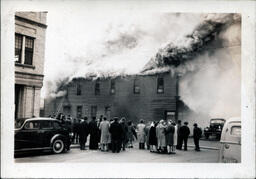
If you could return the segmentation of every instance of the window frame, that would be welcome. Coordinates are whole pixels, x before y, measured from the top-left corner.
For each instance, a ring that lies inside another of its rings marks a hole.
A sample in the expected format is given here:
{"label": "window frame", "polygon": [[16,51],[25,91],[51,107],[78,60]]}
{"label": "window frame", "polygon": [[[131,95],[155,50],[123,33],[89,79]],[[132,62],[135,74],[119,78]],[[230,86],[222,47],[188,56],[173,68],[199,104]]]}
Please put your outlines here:
{"label": "window frame", "polygon": [[95,90],[94,88],[95,95],[100,95],[100,82],[101,81],[97,80],[95,82]]}
{"label": "window frame", "polygon": [[[21,63],[22,54],[23,42],[23,35],[16,33],[15,33],[15,63]],[[16,36],[17,38],[20,37],[20,40],[19,38],[20,42],[20,48],[21,49],[17,48],[16,47],[17,46],[19,42],[18,39],[16,42]],[[16,60],[16,50],[20,51],[19,52],[19,57],[17,62]]]}
{"label": "window frame", "polygon": [[[76,114],[77,118],[82,118],[83,112],[82,113],[83,109],[83,106],[81,105],[77,105],[76,110]],[[81,111],[77,111],[79,110],[77,109],[81,108]],[[80,112],[80,116],[79,117],[79,112]]]}
{"label": "window frame", "polygon": [[[27,36],[25,36],[25,42],[24,57],[24,64],[29,65],[33,65],[34,48],[34,40],[35,38]],[[27,47],[27,44],[32,46],[31,48]],[[29,54],[30,56],[27,55]],[[32,43],[29,43],[30,42]],[[28,63],[29,62],[31,63]]]}
{"label": "window frame", "polygon": [[[136,94],[140,94],[141,90],[140,88],[139,79],[135,78],[133,82],[134,82],[133,85],[133,93]],[[137,91],[136,89],[137,87]]]}
{"label": "window frame", "polygon": [[[157,94],[164,94],[164,78],[162,77],[157,77]],[[162,85],[160,85],[160,79],[162,82],[161,81]],[[163,91],[158,91],[161,90]]]}
{"label": "window frame", "polygon": [[115,88],[116,85],[115,80],[110,80],[110,94],[113,95],[116,93],[116,86]]}
{"label": "window frame", "polygon": [[81,96],[82,94],[82,88],[81,90],[82,87],[80,83],[77,83],[76,88],[76,94],[77,96]]}
{"label": "window frame", "polygon": [[[97,106],[96,105],[91,106],[91,112],[90,112],[91,117],[97,117]],[[95,110],[93,111],[93,107]],[[93,112],[95,112],[93,113]],[[95,113],[95,115],[94,114]]]}

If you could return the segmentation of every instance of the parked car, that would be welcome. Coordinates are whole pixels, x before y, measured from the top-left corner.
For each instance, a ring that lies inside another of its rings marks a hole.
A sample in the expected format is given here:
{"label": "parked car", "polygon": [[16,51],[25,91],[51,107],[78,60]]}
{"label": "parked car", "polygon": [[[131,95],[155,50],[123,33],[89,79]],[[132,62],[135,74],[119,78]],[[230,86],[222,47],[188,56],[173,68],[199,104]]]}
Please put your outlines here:
{"label": "parked car", "polygon": [[70,146],[70,139],[68,129],[63,126],[58,120],[50,118],[33,118],[29,119],[22,119],[15,121],[15,153],[22,151],[35,150],[43,150],[50,149],[55,153],[61,153],[66,150],[69,150]]}
{"label": "parked car", "polygon": [[208,137],[211,136],[215,135],[217,139],[220,139],[223,126],[224,126],[225,120],[226,119],[218,118],[213,118],[215,119],[211,119],[210,122],[210,126],[205,128],[204,129],[204,135],[206,139],[210,138]]}
{"label": "parked car", "polygon": [[235,117],[237,118],[231,118],[228,120],[226,122],[223,128],[223,130],[221,136],[221,141],[220,139],[221,146],[219,154],[219,162],[224,163],[240,163],[241,161],[241,121],[240,117]]}

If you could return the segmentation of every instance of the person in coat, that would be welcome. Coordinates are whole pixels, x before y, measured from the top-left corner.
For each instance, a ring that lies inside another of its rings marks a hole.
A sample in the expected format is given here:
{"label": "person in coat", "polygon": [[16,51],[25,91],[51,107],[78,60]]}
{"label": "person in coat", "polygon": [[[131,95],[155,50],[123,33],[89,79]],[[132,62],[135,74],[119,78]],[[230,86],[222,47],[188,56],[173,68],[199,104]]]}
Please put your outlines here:
{"label": "person in coat", "polygon": [[99,135],[98,131],[99,129],[97,125],[96,118],[97,117],[92,117],[92,119],[89,124],[90,139],[89,148],[90,149],[94,150],[98,149],[98,135]]}
{"label": "person in coat", "polygon": [[133,148],[134,133],[135,132],[136,133],[131,121],[128,121],[127,132],[128,146],[128,148]]}
{"label": "person in coat", "polygon": [[199,128],[198,127],[197,123],[195,123],[194,126],[193,133],[193,137],[195,146],[195,150],[198,151],[200,151],[199,143],[199,139],[200,139],[202,134],[202,130]]}
{"label": "person in coat", "polygon": [[181,150],[182,148],[183,142],[184,144],[184,150],[187,151],[187,143],[188,137],[190,133],[190,130],[188,126],[187,127],[188,123],[189,122],[184,122],[184,125],[181,127],[180,127],[179,131],[182,143],[181,146]]}
{"label": "person in coat", "polygon": [[127,141],[127,135],[128,127],[126,123],[126,120],[123,116],[120,121],[120,123],[122,127],[123,133],[122,131],[121,142],[121,146],[123,151],[125,151],[125,150],[127,143],[128,139]]}
{"label": "person in coat", "polygon": [[166,139],[167,151],[168,154],[172,154],[173,150],[174,139],[174,135],[175,129],[173,125],[172,126],[172,121],[169,121],[166,128],[165,129],[165,135]]}
{"label": "person in coat", "polygon": [[165,152],[166,148],[166,141],[165,132],[165,128],[166,128],[164,120],[160,120],[160,121],[157,128],[158,129],[157,132],[158,148],[158,151],[161,153]]}
{"label": "person in coat", "polygon": [[149,140],[149,131],[151,127],[151,123],[153,122],[148,122],[145,128],[146,144],[147,148],[148,151],[150,149]]}
{"label": "person in coat", "polygon": [[109,134],[110,123],[108,122],[106,117],[104,117],[102,122],[100,124],[99,128],[101,132],[100,143],[101,147],[101,151],[108,151],[108,147],[109,139],[110,135]]}
{"label": "person in coat", "polygon": [[114,153],[119,153],[121,148],[120,146],[122,133],[123,132],[121,124],[118,122],[118,118],[116,117],[115,116],[114,121],[110,126],[109,132],[111,133],[112,151]]}
{"label": "person in coat", "polygon": [[176,148],[177,150],[181,150],[182,144],[182,140],[181,135],[179,131],[179,130],[181,126],[181,120],[178,120],[177,127],[177,144]]}
{"label": "person in coat", "polygon": [[87,141],[87,137],[89,132],[88,129],[87,117],[84,117],[84,118],[79,125],[79,137],[80,141],[79,139],[80,146],[80,150],[85,150],[85,145]]}
{"label": "person in coat", "polygon": [[141,120],[139,124],[137,126],[137,132],[139,144],[139,149],[145,149],[145,142],[146,138],[145,131],[145,125],[143,120]]}
{"label": "person in coat", "polygon": [[177,135],[178,131],[178,128],[176,124],[175,123],[174,121],[172,124],[174,126],[175,130],[174,131],[174,135],[173,148],[172,153],[175,154],[175,150],[177,145],[177,139],[178,133]]}
{"label": "person in coat", "polygon": [[154,122],[152,122],[150,126],[149,133],[149,138],[150,152],[155,152],[156,150],[157,142],[156,129],[155,125],[157,124]]}

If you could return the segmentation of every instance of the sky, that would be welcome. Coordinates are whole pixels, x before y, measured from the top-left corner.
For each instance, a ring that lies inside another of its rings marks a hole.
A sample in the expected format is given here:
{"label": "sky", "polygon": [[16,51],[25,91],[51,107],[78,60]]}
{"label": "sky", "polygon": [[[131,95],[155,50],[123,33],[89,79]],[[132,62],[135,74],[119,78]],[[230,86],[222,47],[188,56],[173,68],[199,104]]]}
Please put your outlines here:
{"label": "sky", "polygon": [[66,78],[83,77],[93,74],[100,76],[113,76],[139,73],[145,65],[157,52],[161,48],[171,41],[177,42],[186,35],[191,33],[196,26],[198,25],[202,18],[200,14],[189,14],[146,12],[140,12],[129,9],[122,11],[122,13],[107,11],[104,13],[97,9],[89,8],[79,8],[81,9],[61,11],[49,11],[47,17],[47,24],[48,26],[46,34],[45,65],[44,71],[45,77],[41,96],[45,97],[52,92],[56,90],[56,83]]}

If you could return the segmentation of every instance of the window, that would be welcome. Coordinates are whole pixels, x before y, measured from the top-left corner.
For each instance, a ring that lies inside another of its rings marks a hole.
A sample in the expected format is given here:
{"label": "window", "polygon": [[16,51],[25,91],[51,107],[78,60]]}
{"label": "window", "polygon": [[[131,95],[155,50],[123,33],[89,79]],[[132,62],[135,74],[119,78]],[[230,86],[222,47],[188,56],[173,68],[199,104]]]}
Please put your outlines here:
{"label": "window", "polygon": [[98,80],[97,80],[95,84],[95,95],[100,95],[100,84]]}
{"label": "window", "polygon": [[161,76],[161,78],[158,78],[157,81],[157,93],[164,93],[164,80]]}
{"label": "window", "polygon": [[61,127],[59,123],[57,122],[53,122],[53,127],[56,129],[60,129]]}
{"label": "window", "polygon": [[65,106],[63,106],[63,113],[66,115],[70,115],[71,113],[71,106],[67,105]]}
{"label": "window", "polygon": [[110,93],[111,94],[115,94],[115,81],[113,80],[111,80]]}
{"label": "window", "polygon": [[91,117],[96,117],[97,115],[97,106],[91,106]]}
{"label": "window", "polygon": [[24,64],[32,65],[33,53],[34,39],[29,37],[24,38],[26,39],[25,42],[25,59]]}
{"label": "window", "polygon": [[241,126],[232,126],[231,131],[231,135],[240,136],[241,136]]}
{"label": "window", "polygon": [[29,121],[31,122],[27,122],[24,127],[26,129],[39,129],[39,122],[37,121]]}
{"label": "window", "polygon": [[81,95],[81,84],[79,82],[77,85],[77,94],[78,96]]}
{"label": "window", "polygon": [[19,34],[15,34],[15,62],[18,63],[29,65],[31,65],[33,64],[33,60],[34,44],[34,38],[26,36]]}
{"label": "window", "polygon": [[82,106],[77,106],[77,118],[82,118]]}
{"label": "window", "polygon": [[15,62],[20,63],[21,63],[22,49],[23,37],[21,35],[17,34],[15,34]]}
{"label": "window", "polygon": [[139,80],[138,79],[134,79],[134,94],[139,94],[140,92]]}
{"label": "window", "polygon": [[51,121],[41,121],[41,128],[44,129],[52,129],[53,127]]}

